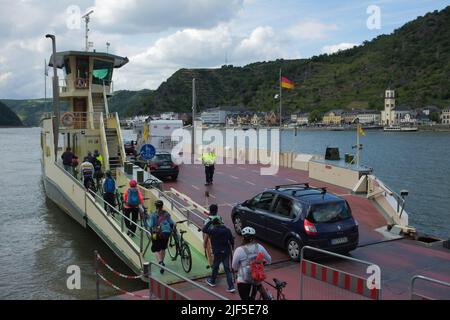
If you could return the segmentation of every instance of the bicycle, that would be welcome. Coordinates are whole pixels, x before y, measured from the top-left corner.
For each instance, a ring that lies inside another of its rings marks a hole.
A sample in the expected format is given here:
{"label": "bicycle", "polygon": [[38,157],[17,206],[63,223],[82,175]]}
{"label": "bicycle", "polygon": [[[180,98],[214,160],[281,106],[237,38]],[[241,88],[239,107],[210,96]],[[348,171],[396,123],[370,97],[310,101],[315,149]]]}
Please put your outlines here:
{"label": "bicycle", "polygon": [[274,298],[270,291],[269,293],[266,289],[262,284],[259,285],[257,289],[257,295],[260,294],[258,295],[260,296],[255,296],[255,300],[277,300],[277,301],[282,300],[286,300],[286,298],[282,290],[286,287],[287,283],[288,282],[277,280],[279,279],[273,278],[274,285],[267,281],[263,282],[276,290],[276,299],[274,299]]}
{"label": "bicycle", "polygon": [[161,182],[155,179],[149,178],[151,179],[148,179],[143,183],[140,185],[146,189],[151,189],[153,188],[158,189],[160,183]]}
{"label": "bicycle", "polygon": [[190,272],[192,268],[192,258],[190,248],[188,243],[184,239],[184,235],[187,231],[183,230],[179,230],[179,235],[176,228],[176,225],[181,224],[188,222],[188,220],[184,220],[176,223],[173,231],[170,236],[167,249],[169,255],[172,259],[172,261],[175,261],[179,255],[181,258],[181,262],[183,269],[186,273]]}

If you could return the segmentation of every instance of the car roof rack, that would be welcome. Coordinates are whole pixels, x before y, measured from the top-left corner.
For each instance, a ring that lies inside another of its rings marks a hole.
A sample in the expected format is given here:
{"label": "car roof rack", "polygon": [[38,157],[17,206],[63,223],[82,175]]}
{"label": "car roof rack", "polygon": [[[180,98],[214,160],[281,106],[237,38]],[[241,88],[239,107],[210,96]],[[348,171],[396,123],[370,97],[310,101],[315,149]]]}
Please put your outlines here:
{"label": "car roof rack", "polygon": [[310,187],[309,183],[296,183],[294,184],[289,184],[283,185],[279,185],[275,187],[275,190],[279,190],[280,188],[289,187],[299,186],[303,186],[304,189],[310,189]]}
{"label": "car roof rack", "polygon": [[[320,191],[321,194],[324,195],[327,193],[327,188],[325,187],[315,188],[311,188],[311,187],[307,189],[310,190]],[[315,195],[312,193],[301,194],[297,195],[298,190],[293,192],[293,196],[297,197],[302,196]]]}

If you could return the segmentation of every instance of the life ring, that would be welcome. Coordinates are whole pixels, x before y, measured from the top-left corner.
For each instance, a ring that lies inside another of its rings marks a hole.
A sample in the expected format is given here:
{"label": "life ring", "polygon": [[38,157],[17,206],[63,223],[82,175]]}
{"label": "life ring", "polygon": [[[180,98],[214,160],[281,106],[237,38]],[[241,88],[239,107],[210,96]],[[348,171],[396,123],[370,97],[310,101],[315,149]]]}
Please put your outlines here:
{"label": "life ring", "polygon": [[77,78],[76,81],[76,87],[79,88],[86,88],[86,80],[83,78]]}
{"label": "life ring", "polygon": [[74,117],[75,117],[73,113],[69,112],[66,112],[61,118],[61,123],[65,126],[69,127],[73,125],[74,123]]}

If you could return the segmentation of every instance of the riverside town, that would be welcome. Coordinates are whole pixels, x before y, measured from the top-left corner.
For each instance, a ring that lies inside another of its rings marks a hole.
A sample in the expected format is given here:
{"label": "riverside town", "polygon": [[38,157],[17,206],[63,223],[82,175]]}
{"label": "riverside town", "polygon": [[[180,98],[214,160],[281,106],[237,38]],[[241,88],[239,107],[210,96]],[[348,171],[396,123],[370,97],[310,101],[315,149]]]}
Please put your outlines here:
{"label": "riverside town", "polygon": [[289,304],[354,300],[406,301],[419,300],[450,300],[450,5],[445,1],[319,1],[220,0],[7,1],[0,1],[0,146],[1,170],[0,211],[0,300],[103,300],[119,305],[119,301],[141,301],[145,313],[162,302],[168,317],[225,318],[272,318]]}

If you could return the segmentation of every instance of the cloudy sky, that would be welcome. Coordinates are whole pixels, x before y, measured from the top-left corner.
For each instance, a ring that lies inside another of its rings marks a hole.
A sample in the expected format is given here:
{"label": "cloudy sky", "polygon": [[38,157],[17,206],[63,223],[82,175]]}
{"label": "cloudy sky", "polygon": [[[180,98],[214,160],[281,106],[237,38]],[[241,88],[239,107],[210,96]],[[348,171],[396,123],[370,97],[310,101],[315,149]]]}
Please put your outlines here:
{"label": "cloudy sky", "polygon": [[156,89],[179,68],[216,68],[227,63],[239,66],[254,62],[278,59],[307,58],[317,54],[333,52],[351,47],[382,34],[390,33],[404,23],[430,11],[443,9],[449,1],[431,0],[334,0],[309,1],[296,0],[80,0],[0,0],[0,99],[12,98],[16,99],[39,98],[44,96],[44,60],[49,58],[51,53],[51,41],[44,38],[46,33],[56,34],[58,51],[84,50],[84,26],[80,16],[93,8],[90,39],[97,51],[106,51],[106,42],[111,43],[110,52],[130,58],[130,63],[115,73],[115,89]]}

